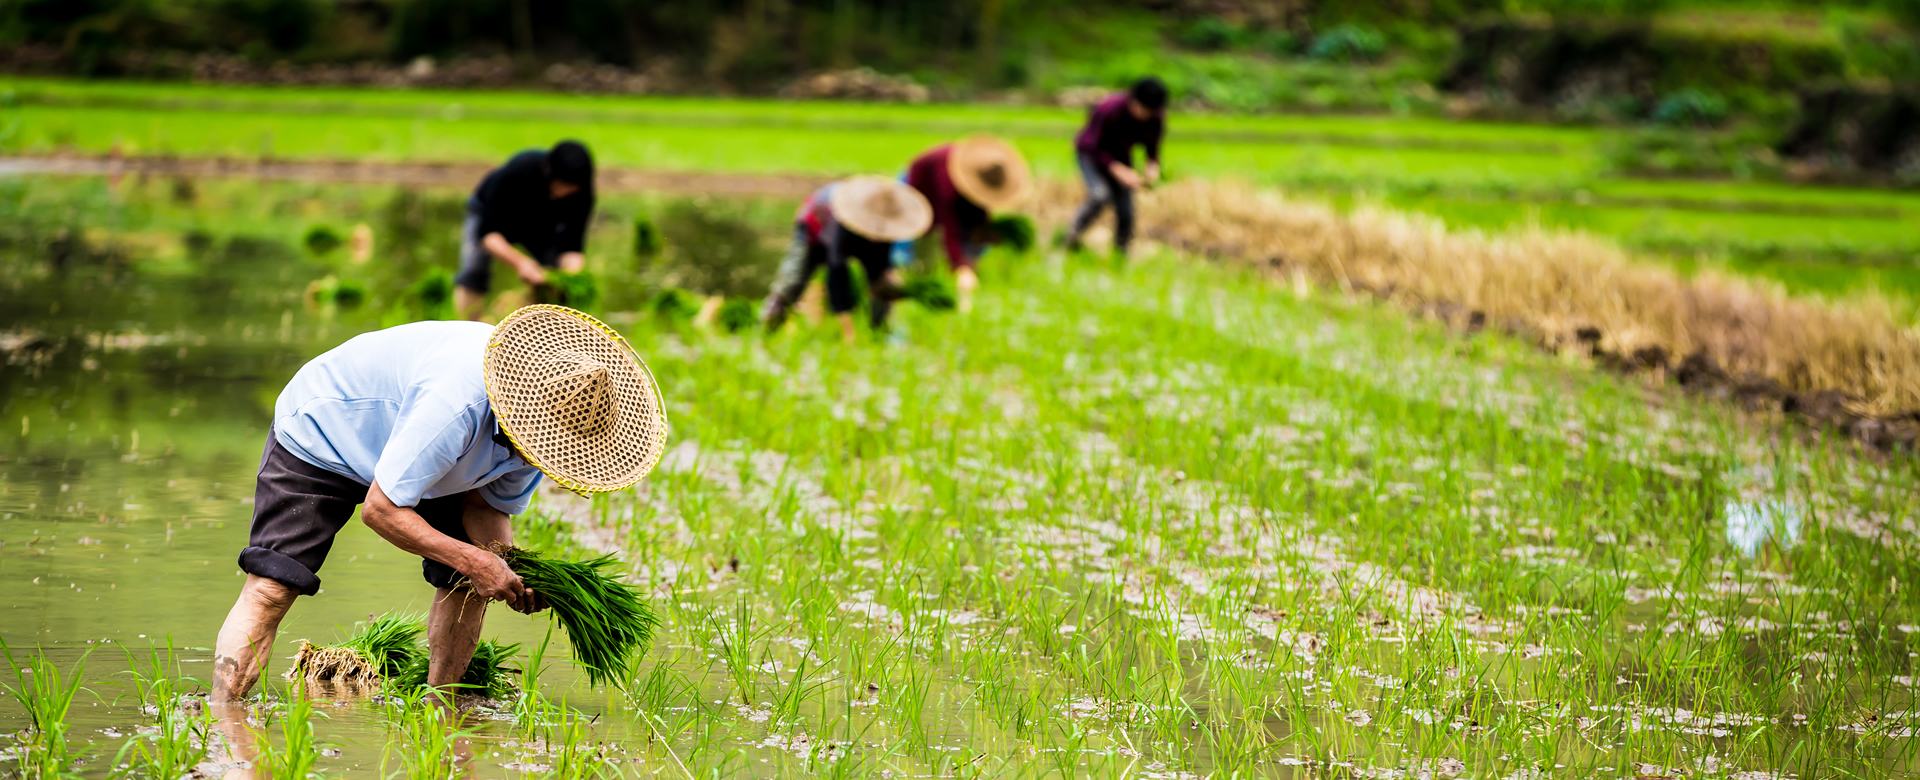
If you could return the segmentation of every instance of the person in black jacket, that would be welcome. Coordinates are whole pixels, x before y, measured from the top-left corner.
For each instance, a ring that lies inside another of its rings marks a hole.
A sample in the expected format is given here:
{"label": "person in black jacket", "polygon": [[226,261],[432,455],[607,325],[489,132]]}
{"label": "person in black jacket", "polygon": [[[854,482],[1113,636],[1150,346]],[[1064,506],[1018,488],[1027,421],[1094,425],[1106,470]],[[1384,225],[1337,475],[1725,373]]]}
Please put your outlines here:
{"label": "person in black jacket", "polygon": [[546,268],[576,273],[584,267],[584,237],[595,203],[592,156],[586,147],[577,141],[564,140],[545,152],[537,149],[522,151],[485,177],[469,199],[463,228],[461,266],[455,278],[455,306],[461,318],[479,320],[489,288],[493,260],[497,259],[512,267],[517,275],[530,286],[546,283]]}

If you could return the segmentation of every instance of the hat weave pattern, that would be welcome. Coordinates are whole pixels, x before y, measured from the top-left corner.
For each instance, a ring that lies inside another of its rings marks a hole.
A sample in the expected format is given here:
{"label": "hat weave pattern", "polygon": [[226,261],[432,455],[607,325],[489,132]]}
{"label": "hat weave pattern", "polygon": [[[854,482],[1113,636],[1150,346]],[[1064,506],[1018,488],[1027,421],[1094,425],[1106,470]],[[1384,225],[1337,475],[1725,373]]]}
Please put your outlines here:
{"label": "hat weave pattern", "polygon": [[624,338],[597,319],[573,309],[545,304],[525,307],[510,314],[495,329],[485,356],[485,379],[489,398],[502,429],[527,459],[565,489],[584,495],[622,489],[637,483],[655,467],[664,453],[668,427],[655,379]]}

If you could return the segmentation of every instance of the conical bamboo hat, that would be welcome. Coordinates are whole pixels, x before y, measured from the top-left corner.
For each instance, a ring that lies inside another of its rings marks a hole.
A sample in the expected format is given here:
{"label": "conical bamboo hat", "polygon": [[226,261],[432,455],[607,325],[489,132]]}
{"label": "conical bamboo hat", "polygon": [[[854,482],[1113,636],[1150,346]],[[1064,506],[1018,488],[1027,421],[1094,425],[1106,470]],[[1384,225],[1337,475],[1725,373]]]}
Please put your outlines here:
{"label": "conical bamboo hat", "polygon": [[837,223],[872,241],[893,242],[915,239],[926,233],[932,222],[931,206],[917,190],[896,179],[872,175],[860,175],[836,182],[829,194],[829,205]]}
{"label": "conical bamboo hat", "polygon": [[949,174],[955,186],[963,196],[989,212],[1005,210],[1017,206],[1029,196],[1033,188],[1032,172],[1023,155],[1010,144],[994,136],[982,134],[968,137],[954,143],[948,157]]}
{"label": "conical bamboo hat", "polygon": [[655,379],[627,342],[607,325],[582,312],[555,305],[532,305],[513,312],[496,327],[486,351],[484,375],[490,401],[502,428],[528,461],[565,488],[582,495],[618,490],[636,484],[656,466],[664,452],[668,426]]}

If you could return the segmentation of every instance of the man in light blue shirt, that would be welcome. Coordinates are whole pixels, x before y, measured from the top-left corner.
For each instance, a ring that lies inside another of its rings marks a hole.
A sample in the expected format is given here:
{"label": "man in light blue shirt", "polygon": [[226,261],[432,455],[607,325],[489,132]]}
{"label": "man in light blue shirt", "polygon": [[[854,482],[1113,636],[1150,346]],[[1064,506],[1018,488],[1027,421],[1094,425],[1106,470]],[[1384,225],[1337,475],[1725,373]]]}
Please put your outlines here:
{"label": "man in light blue shirt", "polygon": [[666,426],[652,377],[620,336],[587,315],[560,307],[536,306],[517,311],[497,327],[475,322],[421,322],[361,335],[310,361],[279,395],[259,474],[249,545],[238,558],[248,579],[217,640],[212,700],[219,703],[244,698],[262,671],[280,621],[297,596],[320,593],[319,572],[334,539],[359,505],[366,525],[394,545],[423,559],[423,576],[438,590],[428,615],[429,685],[439,688],[459,681],[479,639],[487,601],[498,600],[525,614],[545,606],[488,546],[513,544],[509,516],[525,511],[544,474],[576,492],[601,492],[631,486],[658,461]]}

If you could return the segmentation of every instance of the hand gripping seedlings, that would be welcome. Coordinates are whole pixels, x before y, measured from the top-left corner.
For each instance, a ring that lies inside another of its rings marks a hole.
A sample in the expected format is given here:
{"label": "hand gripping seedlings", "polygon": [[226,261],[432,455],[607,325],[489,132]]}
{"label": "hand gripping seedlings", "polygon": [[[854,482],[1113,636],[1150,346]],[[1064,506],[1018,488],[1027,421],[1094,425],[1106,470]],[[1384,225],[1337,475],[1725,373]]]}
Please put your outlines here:
{"label": "hand gripping seedlings", "polygon": [[419,647],[419,639],[425,628],[420,616],[387,614],[357,624],[359,631],[347,639],[334,645],[318,646],[303,640],[290,668],[284,675],[287,680],[354,682],[374,683],[400,673],[417,659],[424,662],[425,658]]}
{"label": "hand gripping seedlings", "polygon": [[620,579],[621,575],[612,571],[619,565],[610,554],[582,561],[573,561],[543,558],[525,550],[497,545],[490,548],[550,607],[568,633],[576,659],[586,670],[590,683],[597,685],[618,680],[650,641],[659,618],[647,607],[636,588]]}

